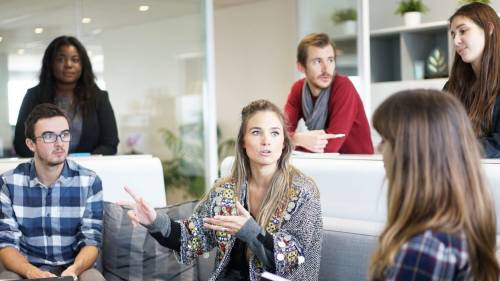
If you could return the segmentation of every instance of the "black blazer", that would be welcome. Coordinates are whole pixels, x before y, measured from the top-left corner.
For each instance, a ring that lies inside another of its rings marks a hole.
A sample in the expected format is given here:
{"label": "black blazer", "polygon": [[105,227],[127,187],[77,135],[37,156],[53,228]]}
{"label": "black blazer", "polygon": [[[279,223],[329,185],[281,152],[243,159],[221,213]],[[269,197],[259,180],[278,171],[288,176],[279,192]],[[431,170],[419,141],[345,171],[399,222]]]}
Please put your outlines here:
{"label": "black blazer", "polygon": [[[96,94],[95,104],[91,105],[87,113],[83,116],[82,125],[82,131],[79,144],[74,152],[86,152],[94,154],[111,155],[116,154],[119,141],[115,116],[106,91],[99,90]],[[33,108],[42,102],[39,84],[27,91],[22,103],[19,113],[15,129],[15,133],[13,145],[18,156],[23,157],[31,157],[34,155],[25,144],[25,121]]]}

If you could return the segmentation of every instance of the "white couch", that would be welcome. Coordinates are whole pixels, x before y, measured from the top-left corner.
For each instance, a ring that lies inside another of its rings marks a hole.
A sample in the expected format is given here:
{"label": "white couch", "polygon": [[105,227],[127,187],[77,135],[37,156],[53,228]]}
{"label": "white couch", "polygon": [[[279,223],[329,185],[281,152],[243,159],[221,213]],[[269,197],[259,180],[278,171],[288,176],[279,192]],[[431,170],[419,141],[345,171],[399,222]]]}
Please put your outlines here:
{"label": "white couch", "polygon": [[[143,227],[133,227],[126,215],[126,210],[112,203],[122,200],[130,200],[129,195],[124,191],[123,186],[127,185],[153,205],[158,211],[167,212],[176,219],[187,217],[191,214],[195,202],[189,202],[179,205],[166,207],[166,201],[162,166],[159,159],[148,155],[135,155],[131,156],[101,156],[77,157],[71,158],[85,167],[93,170],[100,176],[103,186],[104,213],[102,259],[98,261],[97,266],[108,280],[206,280],[212,271],[213,259],[203,259],[191,266],[180,265],[171,251],[158,244],[147,232]],[[0,173],[15,168],[18,164],[30,160],[26,159],[11,158],[13,159],[0,159]]]}
{"label": "white couch", "polygon": [[[385,173],[381,155],[353,155],[311,154],[297,153],[292,156],[292,164],[307,175],[313,178],[319,187],[321,199],[324,226],[323,231],[322,258],[320,273],[320,280],[342,281],[347,280],[367,280],[368,263],[372,252],[377,242],[377,237],[383,227],[386,216],[386,190]],[[500,211],[500,160],[484,159],[482,164],[491,188],[495,203],[497,212]],[[228,156],[221,165],[221,175],[229,175],[234,158]],[[500,216],[497,216],[497,235],[500,235]]]}
{"label": "white couch", "polygon": [[[123,155],[121,156],[99,156],[77,157],[69,157],[79,164],[96,172],[101,179],[103,187],[103,200],[112,203],[123,200],[131,200],[130,196],[122,189],[126,185],[135,191],[154,207],[166,207],[166,200],[162,167],[159,159],[150,155]],[[0,160],[0,175],[6,171],[15,168],[18,164],[31,160],[27,158],[6,158]]]}

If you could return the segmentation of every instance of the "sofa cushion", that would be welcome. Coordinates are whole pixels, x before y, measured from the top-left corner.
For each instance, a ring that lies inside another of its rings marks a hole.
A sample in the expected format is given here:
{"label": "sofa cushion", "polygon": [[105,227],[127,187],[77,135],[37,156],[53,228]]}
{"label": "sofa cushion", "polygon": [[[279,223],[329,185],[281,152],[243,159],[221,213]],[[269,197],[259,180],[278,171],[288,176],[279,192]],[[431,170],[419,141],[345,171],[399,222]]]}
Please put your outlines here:
{"label": "sofa cushion", "polygon": [[[107,281],[120,280],[197,280],[197,264],[188,266],[180,264],[177,260],[172,250],[164,247],[157,243],[155,239],[147,233],[146,229],[142,226],[134,227],[127,215],[125,209],[113,203],[105,202],[104,215],[104,224],[102,257],[103,273]],[[159,208],[155,210],[160,213],[165,212],[173,219],[187,218],[191,213],[196,204],[196,200],[164,208]]]}
{"label": "sofa cushion", "polygon": [[320,281],[342,281],[346,280],[359,281],[368,280],[367,274],[371,256],[378,242],[378,235],[383,227],[383,224],[374,222],[336,218],[332,217],[323,217],[323,235],[320,270]]}
{"label": "sofa cushion", "polygon": [[368,280],[367,276],[369,263],[371,255],[378,242],[376,236],[336,231],[323,230],[323,238],[321,259],[320,272],[320,280],[330,281],[359,280],[359,281]]}

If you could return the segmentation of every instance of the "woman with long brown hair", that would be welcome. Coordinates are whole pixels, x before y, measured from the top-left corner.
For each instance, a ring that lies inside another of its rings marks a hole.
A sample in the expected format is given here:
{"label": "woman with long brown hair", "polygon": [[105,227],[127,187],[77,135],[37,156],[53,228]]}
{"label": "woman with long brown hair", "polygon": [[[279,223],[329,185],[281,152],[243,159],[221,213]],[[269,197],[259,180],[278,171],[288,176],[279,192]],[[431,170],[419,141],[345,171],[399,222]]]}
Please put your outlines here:
{"label": "woman with long brown hair", "polygon": [[460,7],[450,18],[450,33],[453,39],[456,52],[449,80],[443,88],[459,98],[465,107],[472,124],[474,131],[481,141],[484,149],[484,156],[491,158],[500,158],[500,30],[500,21],[495,10],[488,5],[477,2]]}
{"label": "woman with long brown hair", "polygon": [[127,189],[135,201],[123,204],[131,208],[129,216],[133,222],[145,225],[160,244],[173,249],[177,252],[182,263],[190,263],[194,258],[215,248],[217,253],[215,269],[210,280],[259,280],[263,271],[268,271],[293,280],[317,280],[319,272],[322,222],[319,192],[314,182],[289,164],[289,159],[293,149],[291,140],[287,132],[284,117],[278,107],[266,100],[258,100],[251,103],[242,109],[242,120],[237,141],[235,162],[230,176],[218,180],[200,202],[189,219],[178,222],[171,221],[168,216],[158,214],[133,192]]}
{"label": "woman with long brown hair", "polygon": [[388,210],[387,221],[379,239],[379,244],[372,257],[370,272],[372,280],[499,280],[499,266],[495,257],[496,233],[496,222],[495,209],[481,169],[479,144],[474,134],[468,117],[459,100],[449,94],[433,90],[415,90],[396,93],[383,102],[376,110],[373,117],[373,126],[383,139],[378,149],[382,151],[388,184],[387,204]]}

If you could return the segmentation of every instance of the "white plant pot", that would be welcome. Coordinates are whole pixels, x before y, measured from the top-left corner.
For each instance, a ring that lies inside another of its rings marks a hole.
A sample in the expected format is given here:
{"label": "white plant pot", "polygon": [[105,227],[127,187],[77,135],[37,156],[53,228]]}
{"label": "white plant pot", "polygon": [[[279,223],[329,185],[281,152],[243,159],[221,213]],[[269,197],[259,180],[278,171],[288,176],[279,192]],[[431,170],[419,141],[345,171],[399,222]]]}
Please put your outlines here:
{"label": "white plant pot", "polygon": [[344,34],[355,34],[356,32],[357,26],[356,21],[352,20],[349,20],[342,23],[342,29]]}
{"label": "white plant pot", "polygon": [[416,26],[420,24],[421,22],[421,12],[406,12],[408,13],[404,13],[404,18],[405,26]]}

